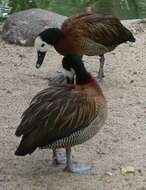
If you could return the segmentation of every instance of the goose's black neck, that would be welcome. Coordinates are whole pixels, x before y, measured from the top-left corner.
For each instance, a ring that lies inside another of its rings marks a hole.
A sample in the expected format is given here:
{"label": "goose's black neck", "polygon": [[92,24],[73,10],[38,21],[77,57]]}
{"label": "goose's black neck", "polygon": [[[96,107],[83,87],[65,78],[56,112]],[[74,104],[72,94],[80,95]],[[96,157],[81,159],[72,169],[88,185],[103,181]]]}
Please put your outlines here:
{"label": "goose's black neck", "polygon": [[84,65],[82,60],[79,56],[75,55],[66,55],[63,59],[63,65],[64,69],[69,70],[67,71],[71,71],[72,68],[75,72],[76,78],[76,84],[82,85],[87,83],[91,82],[92,78],[93,77],[89,74],[91,73],[88,73]]}
{"label": "goose's black neck", "polygon": [[85,84],[90,82],[91,76],[87,71],[83,63],[82,64],[80,63],[76,69],[75,71],[76,75],[76,84],[80,84],[79,85]]}
{"label": "goose's black neck", "polygon": [[40,33],[39,35],[43,41],[45,41],[47,44],[54,45],[61,39],[64,38],[64,33],[58,28],[51,28],[47,29]]}

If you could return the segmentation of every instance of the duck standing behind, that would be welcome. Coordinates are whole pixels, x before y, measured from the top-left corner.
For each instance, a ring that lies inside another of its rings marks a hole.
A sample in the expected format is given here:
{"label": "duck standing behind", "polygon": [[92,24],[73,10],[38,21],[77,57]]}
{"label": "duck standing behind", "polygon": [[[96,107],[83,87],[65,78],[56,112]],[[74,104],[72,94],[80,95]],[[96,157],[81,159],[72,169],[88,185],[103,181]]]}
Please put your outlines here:
{"label": "duck standing behind", "polygon": [[92,13],[85,13],[78,16],[73,16],[66,19],[62,25],[61,29],[57,28],[50,28],[45,30],[39,34],[35,41],[35,48],[37,49],[38,57],[36,65],[38,69],[42,63],[50,45],[54,46],[57,52],[62,55],[71,54],[75,54],[81,56],[85,55],[89,56],[93,56],[97,55],[100,56],[100,66],[97,78],[101,80],[104,76],[103,70],[105,59],[104,54],[113,50],[119,45],[128,41],[135,42],[135,39],[133,35],[127,28],[123,26],[119,19],[114,17],[110,15],[104,15]]}

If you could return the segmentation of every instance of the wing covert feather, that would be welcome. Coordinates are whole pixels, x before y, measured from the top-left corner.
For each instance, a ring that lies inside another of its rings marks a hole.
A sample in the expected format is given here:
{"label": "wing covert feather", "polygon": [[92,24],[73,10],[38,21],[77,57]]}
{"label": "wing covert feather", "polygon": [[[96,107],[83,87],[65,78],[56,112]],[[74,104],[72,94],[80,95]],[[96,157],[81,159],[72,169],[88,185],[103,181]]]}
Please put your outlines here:
{"label": "wing covert feather", "polygon": [[22,117],[22,120],[16,131],[16,136],[22,136],[20,135],[26,136],[34,133],[38,138],[42,145],[45,145],[45,143],[48,143],[58,139],[69,135],[76,131],[84,128],[88,126],[91,122],[97,115],[95,102],[93,97],[91,98],[84,93],[76,91],[73,86],[64,87],[50,87],[42,91],[33,98],[29,107],[24,113]]}
{"label": "wing covert feather", "polygon": [[125,29],[125,28],[118,19],[110,15],[106,15],[90,13],[85,13],[78,16],[73,16],[69,18],[63,23],[62,28],[63,32],[67,35],[73,36],[71,37],[73,38],[80,39],[87,38],[105,46],[108,46],[117,45],[128,40],[129,34],[127,29]]}

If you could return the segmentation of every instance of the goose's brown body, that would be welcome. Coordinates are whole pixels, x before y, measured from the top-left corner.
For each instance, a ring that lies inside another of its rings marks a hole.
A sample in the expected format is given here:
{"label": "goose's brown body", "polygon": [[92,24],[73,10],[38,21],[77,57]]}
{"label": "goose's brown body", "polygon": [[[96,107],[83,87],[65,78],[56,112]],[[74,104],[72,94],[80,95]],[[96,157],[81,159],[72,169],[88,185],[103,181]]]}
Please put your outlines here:
{"label": "goose's brown body", "polygon": [[28,109],[24,112],[22,120],[16,132],[16,135],[19,136],[23,135],[23,137],[19,147],[18,148],[16,154],[20,151],[23,155],[32,153],[37,147],[48,147],[54,149],[69,146],[71,146],[82,143],[92,137],[100,128],[104,123],[106,116],[106,102],[104,97],[101,92],[100,88],[96,88],[89,85],[82,86],[78,85],[77,86],[71,85],[66,86],[54,86],[44,90],[34,97]]}
{"label": "goose's brown body", "polygon": [[120,20],[114,17],[109,15],[105,15],[90,13],[86,13],[78,16],[73,16],[68,18],[63,24],[61,29],[64,34],[64,38],[60,39],[54,46],[57,51],[61,54],[64,55],[68,53],[76,54],[80,55],[84,55],[84,54],[89,56],[98,55],[102,55],[108,52],[113,50],[118,45],[127,41],[135,41],[135,40],[131,32],[121,24]]}
{"label": "goose's brown body", "polygon": [[84,55],[93,56],[97,55],[100,56],[100,66],[98,74],[98,78],[101,79],[104,77],[103,66],[104,68],[104,54],[113,50],[120,44],[128,41],[135,42],[135,39],[132,33],[125,27],[121,23],[119,19],[109,15],[104,15],[92,13],[85,13],[78,16],[73,16],[66,19],[62,25],[61,29],[57,28],[50,28],[45,30],[39,34],[35,41],[35,46],[37,50],[38,57],[36,65],[37,69],[40,67],[44,59],[46,53],[49,47],[49,44],[54,46],[57,52],[63,55],[70,54],[75,54],[81,57]]}

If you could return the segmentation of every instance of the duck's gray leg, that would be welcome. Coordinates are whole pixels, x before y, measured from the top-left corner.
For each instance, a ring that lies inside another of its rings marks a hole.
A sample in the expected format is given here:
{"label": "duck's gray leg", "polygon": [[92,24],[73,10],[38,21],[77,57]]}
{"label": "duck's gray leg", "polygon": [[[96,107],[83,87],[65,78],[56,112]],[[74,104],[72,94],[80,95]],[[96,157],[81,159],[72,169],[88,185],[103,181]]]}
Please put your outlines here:
{"label": "duck's gray leg", "polygon": [[97,79],[102,80],[102,79],[104,76],[104,68],[103,70],[104,66],[105,59],[104,55],[101,55],[100,58],[100,65],[98,73]]}
{"label": "duck's gray leg", "polygon": [[52,164],[55,166],[63,164],[66,164],[66,157],[64,153],[60,151],[57,151],[55,148],[53,151],[53,159]]}
{"label": "duck's gray leg", "polygon": [[71,172],[74,173],[83,174],[87,174],[87,173],[90,169],[90,167],[88,166],[80,165],[72,163],[71,156],[71,147],[67,147],[69,148],[66,148],[66,161],[67,159],[66,164],[65,171]]}

